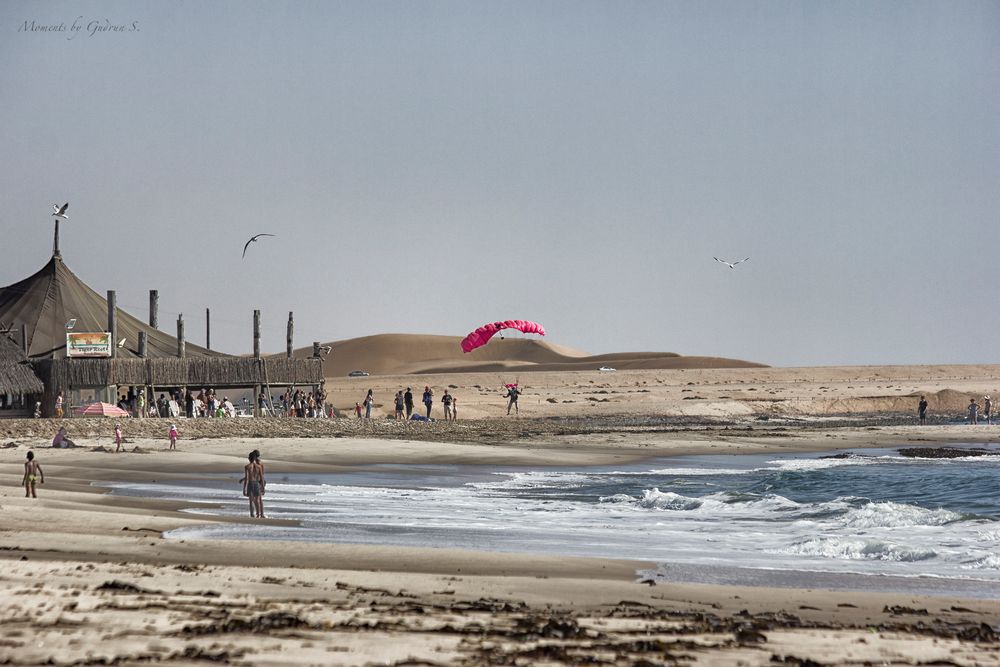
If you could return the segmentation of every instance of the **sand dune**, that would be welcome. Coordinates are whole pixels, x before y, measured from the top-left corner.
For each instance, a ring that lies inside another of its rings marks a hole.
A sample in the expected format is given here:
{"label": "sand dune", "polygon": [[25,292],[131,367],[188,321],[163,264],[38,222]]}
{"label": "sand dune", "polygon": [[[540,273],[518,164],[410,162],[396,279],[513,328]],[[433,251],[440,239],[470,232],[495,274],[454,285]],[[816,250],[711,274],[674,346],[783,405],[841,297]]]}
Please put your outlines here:
{"label": "sand dune", "polygon": [[[537,339],[496,337],[487,345],[467,354],[461,351],[459,336],[404,334],[380,334],[358,338],[324,343],[332,348],[326,359],[325,370],[326,377],[340,377],[356,369],[379,375],[393,375],[505,371],[527,372],[532,371],[549,371],[596,370],[603,365],[620,369],[742,368],[764,366],[756,363],[719,357],[683,356],[668,352],[628,352],[592,355],[564,346]],[[310,347],[295,350],[294,355],[299,357],[312,355]]]}

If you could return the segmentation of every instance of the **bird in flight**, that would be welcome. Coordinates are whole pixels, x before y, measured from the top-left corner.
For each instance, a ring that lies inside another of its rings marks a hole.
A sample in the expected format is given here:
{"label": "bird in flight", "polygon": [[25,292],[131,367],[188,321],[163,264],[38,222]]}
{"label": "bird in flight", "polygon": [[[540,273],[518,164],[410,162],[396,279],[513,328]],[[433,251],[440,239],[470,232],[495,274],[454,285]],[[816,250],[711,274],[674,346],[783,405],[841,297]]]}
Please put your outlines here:
{"label": "bird in flight", "polygon": [[245,258],[246,251],[250,244],[257,241],[259,237],[266,236],[273,237],[276,235],[264,233],[262,233],[254,236],[249,239],[246,243],[243,250],[243,258]]}
{"label": "bird in flight", "polygon": [[723,260],[716,257],[712,257],[717,261],[726,265],[731,269],[734,269],[736,265],[744,262],[749,260],[749,257],[739,260],[735,262],[728,262]]}
{"label": "bird in flight", "polygon": [[123,338],[118,342],[117,347],[122,349],[125,345],[127,340],[127,336],[126,338]]}
{"label": "bird in flight", "polygon": [[68,202],[61,206],[53,204],[54,213],[51,215],[55,216],[60,217],[64,219],[68,219],[66,212],[68,208]]}
{"label": "bird in flight", "polygon": [[76,318],[72,318],[66,322],[65,327],[66,330],[71,330],[75,327],[77,320]]}

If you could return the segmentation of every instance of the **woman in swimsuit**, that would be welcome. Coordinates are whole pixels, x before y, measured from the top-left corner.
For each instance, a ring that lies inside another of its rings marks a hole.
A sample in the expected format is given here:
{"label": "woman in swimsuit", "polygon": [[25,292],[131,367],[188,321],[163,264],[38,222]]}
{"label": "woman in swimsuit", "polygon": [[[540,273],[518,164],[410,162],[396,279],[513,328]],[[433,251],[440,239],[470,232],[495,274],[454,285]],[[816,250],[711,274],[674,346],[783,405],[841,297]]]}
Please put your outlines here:
{"label": "woman in swimsuit", "polygon": [[263,501],[262,497],[265,492],[264,467],[260,460],[260,454],[258,450],[253,450],[248,457],[249,462],[245,467],[245,474],[243,480],[243,494],[249,498],[251,518],[264,518]]}
{"label": "woman in swimsuit", "polygon": [[44,484],[44,474],[39,463],[34,460],[34,455],[33,451],[28,451],[26,457],[24,477],[22,483],[25,487],[26,491],[26,497],[37,498],[35,488],[36,480],[40,483]]}

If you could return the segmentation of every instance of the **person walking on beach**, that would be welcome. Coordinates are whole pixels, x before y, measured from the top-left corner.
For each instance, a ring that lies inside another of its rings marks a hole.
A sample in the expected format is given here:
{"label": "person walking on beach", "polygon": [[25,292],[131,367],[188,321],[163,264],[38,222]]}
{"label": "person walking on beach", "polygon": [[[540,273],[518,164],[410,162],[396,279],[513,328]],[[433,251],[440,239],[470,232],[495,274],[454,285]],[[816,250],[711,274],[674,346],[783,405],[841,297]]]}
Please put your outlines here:
{"label": "person walking on beach", "polygon": [[444,418],[446,422],[450,422],[452,419],[452,397],[447,389],[445,389],[442,397],[441,401],[443,405],[444,414]]}
{"label": "person walking on beach", "polygon": [[433,401],[433,392],[429,386],[430,385],[425,385],[425,387],[422,398],[422,402],[424,403],[426,410],[426,415],[429,420],[431,413]]}
{"label": "person walking on beach", "polygon": [[509,415],[513,406],[515,414],[519,414],[518,402],[518,398],[521,392],[519,390],[517,384],[507,386],[507,394],[504,396],[509,399],[507,410],[507,415]]}
{"label": "person walking on beach", "polygon": [[452,399],[452,422],[457,421],[457,398],[453,394]]}
{"label": "person walking on beach", "polygon": [[178,436],[178,432],[177,428],[175,424],[171,424],[169,430],[168,435],[170,442],[169,450],[176,450],[176,443]]}
{"label": "person walking on beach", "polygon": [[116,422],[114,429],[114,434],[116,445],[116,453],[123,449],[122,445],[123,443],[123,434],[121,424]]}
{"label": "person walking on beach", "polygon": [[37,498],[35,489],[36,481],[44,485],[44,474],[39,463],[34,460],[34,455],[33,451],[28,451],[26,457],[26,461],[24,465],[24,476],[22,482],[26,491],[25,497]]}
{"label": "person walking on beach", "polygon": [[991,420],[992,404],[991,399],[989,395],[985,395],[984,398],[983,410],[983,414],[985,421],[987,425],[991,425]]}
{"label": "person walking on beach", "polygon": [[363,402],[365,409],[365,419],[370,419],[373,402],[373,389],[369,389],[365,398]]}
{"label": "person walking on beach", "polygon": [[63,407],[64,403],[63,392],[59,391],[55,400],[55,418],[62,418],[64,413]]}
{"label": "person walking on beach", "polygon": [[248,454],[249,463],[245,467],[245,474],[243,480],[243,493],[249,500],[251,518],[264,518],[263,499],[265,488],[264,467],[260,460],[260,453],[256,449]]}
{"label": "person walking on beach", "polygon": [[410,387],[407,387],[404,396],[404,402],[406,419],[409,420],[412,414],[414,405],[413,396],[412,392]]}
{"label": "person walking on beach", "polygon": [[975,401],[975,398],[971,398],[970,403],[968,407],[969,420],[970,424],[974,425],[978,423],[978,419],[977,418],[979,406]]}
{"label": "person walking on beach", "polygon": [[928,406],[928,403],[923,395],[920,397],[920,401],[918,405],[918,417],[920,425],[926,425],[926,414]]}

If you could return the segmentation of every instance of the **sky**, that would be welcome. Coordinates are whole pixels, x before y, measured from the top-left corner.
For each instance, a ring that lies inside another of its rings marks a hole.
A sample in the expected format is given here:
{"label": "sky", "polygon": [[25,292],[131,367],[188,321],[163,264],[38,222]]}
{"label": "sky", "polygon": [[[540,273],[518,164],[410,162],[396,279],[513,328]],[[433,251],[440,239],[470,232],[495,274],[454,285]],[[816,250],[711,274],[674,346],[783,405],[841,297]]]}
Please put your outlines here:
{"label": "sky", "polygon": [[[778,366],[998,363],[1000,212],[1000,2],[573,1],[115,2],[6,2],[0,3],[0,285],[10,284],[42,268],[52,251],[52,204],[68,201],[70,219],[61,226],[61,250],[68,267],[101,294],[115,288],[120,306],[146,320],[149,289],[159,289],[161,327],[170,332],[182,312],[190,342],[203,344],[205,308],[211,308],[212,347],[237,355],[252,350],[252,310],[262,310],[264,352],[283,351],[288,311],[295,314],[296,346],[383,333],[464,335],[485,322],[511,318],[541,322],[549,341],[591,353],[654,351],[744,359]],[[261,232],[276,234],[251,245],[241,258],[245,240]],[[712,259],[751,259],[732,270]]]}

